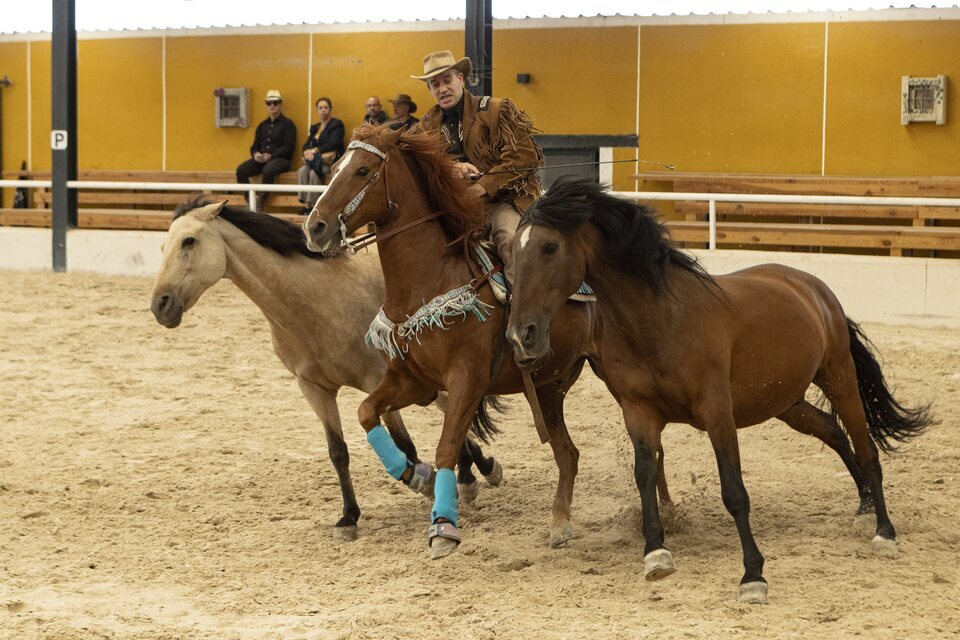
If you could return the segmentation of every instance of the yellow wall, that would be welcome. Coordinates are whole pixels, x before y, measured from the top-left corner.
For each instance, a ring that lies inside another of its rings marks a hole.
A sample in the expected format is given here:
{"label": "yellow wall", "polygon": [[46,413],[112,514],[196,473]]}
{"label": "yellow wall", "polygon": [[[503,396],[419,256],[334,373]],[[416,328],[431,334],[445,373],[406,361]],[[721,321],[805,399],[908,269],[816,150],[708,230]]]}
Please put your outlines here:
{"label": "yellow wall", "polygon": [[819,173],[821,155],[823,24],[798,24],[792,25],[683,26],[643,27],[641,31],[640,115],[640,158],[675,164],[680,171]]}
{"label": "yellow wall", "polygon": [[[635,27],[613,28],[515,29],[494,31],[494,94],[508,96],[530,115],[538,128],[548,134],[634,134],[636,125],[635,118],[637,63],[637,31]],[[531,73],[532,81],[524,86],[516,83],[517,73]]]}
{"label": "yellow wall", "polygon": [[[827,98],[828,102],[826,172],[834,174],[869,175],[960,175],[960,25],[960,21],[935,22],[831,24]],[[946,124],[939,126],[933,123],[900,124],[901,75],[934,76],[940,74],[948,75]]]}
{"label": "yellow wall", "polygon": [[[26,47],[25,43],[0,43],[0,77],[7,75],[14,83],[12,87],[0,87],[0,101],[2,101],[2,138],[3,142],[2,167],[6,171],[19,169],[22,161],[27,161],[27,108]],[[7,207],[11,206],[14,190],[6,187],[3,191],[3,200],[0,206]]]}
{"label": "yellow wall", "polygon": [[[546,134],[632,134],[639,118],[639,158],[672,163],[681,171],[821,173],[823,104],[824,24],[678,25],[495,30],[494,39],[494,95],[511,97]],[[461,31],[415,31],[411,32],[316,34],[306,34],[189,36],[166,37],[166,167],[170,170],[231,170],[247,156],[256,124],[266,116],[262,98],[268,89],[279,89],[285,97],[285,113],[296,122],[301,143],[314,116],[311,101],[328,95],[349,132],[361,122],[366,96],[378,94],[390,114],[389,99],[399,92],[410,93],[425,113],[433,102],[423,83],[408,78],[421,69],[423,53],[448,47],[461,56],[464,38]],[[825,167],[828,175],[960,175],[960,97],[954,94],[960,74],[960,21],[831,23],[829,40]],[[158,169],[162,167],[163,38],[155,36],[79,41],[79,160],[81,169]],[[26,156],[26,42],[0,42],[0,69],[17,83],[3,94],[4,169],[15,169]],[[948,75],[948,125],[899,125],[900,75]],[[50,43],[31,42],[32,169],[50,170]],[[215,128],[213,90],[219,87],[249,87],[252,125],[247,129]],[[633,188],[632,164],[614,166],[615,188]],[[516,73],[531,73],[531,84],[516,84]],[[615,159],[633,158],[634,150],[616,150]],[[640,50],[639,111],[637,115],[638,37]]]}
{"label": "yellow wall", "polygon": [[162,46],[160,38],[136,38],[137,39],[80,40],[78,57],[78,165],[85,169],[161,170],[162,166],[162,88],[161,76]]}

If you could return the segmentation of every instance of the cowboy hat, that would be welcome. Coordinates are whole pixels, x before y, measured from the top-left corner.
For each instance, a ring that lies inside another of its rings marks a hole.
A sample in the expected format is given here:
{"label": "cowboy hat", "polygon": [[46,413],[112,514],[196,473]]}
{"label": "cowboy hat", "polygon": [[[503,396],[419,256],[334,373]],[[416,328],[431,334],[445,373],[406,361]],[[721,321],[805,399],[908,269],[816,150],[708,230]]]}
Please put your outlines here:
{"label": "cowboy hat", "polygon": [[398,104],[405,103],[409,105],[409,113],[415,113],[417,109],[417,105],[408,94],[398,94],[396,98],[389,101],[394,105]]}
{"label": "cowboy hat", "polygon": [[266,101],[276,100],[277,101],[282,101],[282,97],[280,91],[275,89],[272,89],[267,91],[265,98]]}
{"label": "cowboy hat", "polygon": [[423,59],[424,69],[424,75],[411,75],[411,78],[425,81],[450,69],[455,69],[464,75],[469,75],[472,68],[471,60],[466,56],[457,61],[450,50],[444,50],[427,54]]}

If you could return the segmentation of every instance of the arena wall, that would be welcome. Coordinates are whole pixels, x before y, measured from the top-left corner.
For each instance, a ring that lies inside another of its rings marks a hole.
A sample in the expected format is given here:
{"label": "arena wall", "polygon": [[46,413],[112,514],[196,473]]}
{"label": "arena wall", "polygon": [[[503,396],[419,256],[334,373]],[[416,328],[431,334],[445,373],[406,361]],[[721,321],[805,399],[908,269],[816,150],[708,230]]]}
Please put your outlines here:
{"label": "arena wall", "polygon": [[[839,255],[825,254],[717,250],[695,252],[711,273],[720,274],[768,262],[787,264],[821,277],[834,290],[850,316],[859,321],[960,327],[960,260]],[[67,264],[70,271],[91,271],[110,275],[153,276],[159,270],[162,256],[160,249],[165,234],[160,232],[74,230],[69,232]],[[51,230],[0,227],[0,270],[49,270],[51,263]]]}
{"label": "arena wall", "polygon": [[[952,19],[867,21],[865,13],[777,22],[775,17],[728,25],[726,16],[661,19],[648,24],[641,19],[497,20],[494,32],[494,94],[512,96],[547,134],[639,134],[639,150],[617,150],[615,159],[634,157],[672,163],[681,171],[800,173],[836,175],[957,175],[960,170],[960,107],[948,88],[947,125],[899,124],[900,75],[944,75],[960,79],[960,11],[946,13]],[[361,121],[365,97],[376,92],[384,102],[400,91],[411,94],[424,112],[432,100],[422,84],[409,79],[425,51],[446,48],[463,51],[462,23],[400,25],[382,30],[375,24],[288,27],[271,32],[250,28],[84,34],[79,41],[79,161],[81,169],[231,170],[247,153],[254,129],[219,129],[214,126],[213,89],[243,85],[250,89],[253,124],[263,116],[262,96],[268,88],[279,88],[286,97],[286,111],[303,137],[313,113],[311,102],[322,94],[333,99],[336,114],[351,128]],[[35,170],[49,170],[50,36],[0,36],[0,70],[16,83],[3,91],[3,169],[17,169],[23,159]],[[614,188],[633,189],[631,165],[619,165],[614,170]],[[531,73],[532,83],[516,84],[516,73]]]}

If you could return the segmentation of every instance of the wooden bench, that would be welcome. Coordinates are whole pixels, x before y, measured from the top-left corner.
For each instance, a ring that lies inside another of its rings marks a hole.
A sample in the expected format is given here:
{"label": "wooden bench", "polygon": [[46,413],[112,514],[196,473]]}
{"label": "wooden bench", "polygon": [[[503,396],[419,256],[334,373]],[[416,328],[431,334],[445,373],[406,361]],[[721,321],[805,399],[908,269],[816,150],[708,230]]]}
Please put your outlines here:
{"label": "wooden bench", "polygon": [[[132,190],[79,190],[78,195],[78,228],[165,230],[169,227],[172,210],[190,195],[186,192],[163,192],[131,189]],[[164,182],[235,183],[235,173],[228,171],[172,171],[168,172],[91,170],[80,172],[79,180],[122,182]],[[50,227],[52,195],[49,189],[32,189],[31,207],[24,209],[0,208],[0,225]],[[295,193],[271,193],[267,201],[266,211],[287,219],[303,219],[296,215],[302,206]],[[211,200],[226,200],[231,204],[245,206],[244,193],[209,193]],[[288,171],[277,178],[279,184],[297,184],[297,173]],[[33,179],[50,179],[50,172],[36,172],[27,176]],[[19,171],[4,172],[4,178],[13,179],[21,175]],[[238,191],[244,191],[244,185],[237,184]]]}
{"label": "wooden bench", "polygon": [[[960,257],[960,245],[957,241],[960,219],[960,208],[872,205],[846,205],[791,203],[750,203],[718,202],[716,206],[718,226],[717,243],[736,248],[832,248],[894,255],[928,251],[948,257]],[[654,172],[635,175],[640,182],[640,190],[722,194],[753,193],[788,195],[892,196],[899,197],[960,197],[960,177],[880,177]],[[656,203],[667,215],[674,238],[685,243],[700,245],[708,240],[708,203],[699,201],[675,201],[672,206]]]}

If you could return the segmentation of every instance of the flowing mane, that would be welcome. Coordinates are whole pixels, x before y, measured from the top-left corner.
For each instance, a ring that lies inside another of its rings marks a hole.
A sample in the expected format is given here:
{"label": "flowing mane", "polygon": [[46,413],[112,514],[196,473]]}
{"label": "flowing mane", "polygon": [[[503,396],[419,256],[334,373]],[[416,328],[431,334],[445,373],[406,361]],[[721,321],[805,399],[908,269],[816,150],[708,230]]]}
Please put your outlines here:
{"label": "flowing mane", "polygon": [[667,266],[675,266],[694,275],[704,283],[716,286],[715,282],[695,258],[675,248],[670,242],[667,228],[656,219],[657,212],[650,207],[609,195],[600,184],[588,179],[564,176],[554,182],[547,192],[528,209],[520,222],[554,228],[565,234],[570,234],[585,222],[593,221],[601,231],[604,244],[604,255],[623,270],[636,276],[658,291],[666,289]]}
{"label": "flowing mane", "polygon": [[[304,234],[298,225],[270,215],[252,212],[242,207],[230,205],[224,205],[219,217],[229,222],[252,238],[255,242],[284,256],[298,254],[313,259],[323,259],[323,254],[311,252],[307,247]],[[215,203],[216,201],[203,194],[195,194],[176,207],[173,216],[174,220],[196,209]]]}
{"label": "flowing mane", "polygon": [[[448,235],[453,238],[482,227],[484,223],[480,202],[467,195],[465,185],[453,172],[454,159],[446,153],[447,144],[439,133],[428,133],[418,129],[414,130],[407,129],[402,133],[395,146],[426,190],[428,199],[434,208],[448,213],[440,219]],[[366,125],[356,131],[354,139],[369,142],[386,153],[388,149],[380,136],[391,129],[389,125],[370,126]]]}

